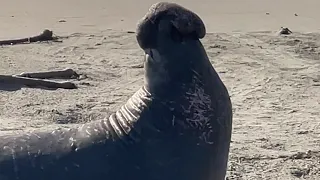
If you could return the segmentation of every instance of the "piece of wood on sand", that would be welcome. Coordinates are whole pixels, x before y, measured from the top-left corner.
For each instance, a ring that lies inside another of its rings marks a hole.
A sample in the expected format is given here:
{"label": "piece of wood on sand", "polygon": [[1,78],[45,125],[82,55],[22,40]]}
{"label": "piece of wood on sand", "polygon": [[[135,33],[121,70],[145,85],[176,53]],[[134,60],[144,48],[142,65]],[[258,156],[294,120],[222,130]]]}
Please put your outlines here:
{"label": "piece of wood on sand", "polygon": [[57,40],[57,37],[53,37],[53,32],[47,29],[46,29],[39,35],[35,36],[26,38],[16,39],[6,40],[2,40],[0,41],[0,45],[12,45],[17,44],[30,43],[34,42],[49,41]]}
{"label": "piece of wood on sand", "polygon": [[278,31],[278,35],[288,35],[292,34],[292,32],[289,28],[285,27],[280,27],[282,28]]}
{"label": "piece of wood on sand", "polygon": [[74,70],[68,68],[68,69],[52,71],[40,72],[32,72],[26,73],[26,72],[13,76],[20,77],[34,78],[41,79],[48,79],[52,78],[67,79],[76,79],[80,77],[79,73],[78,75]]}
{"label": "piece of wood on sand", "polygon": [[5,75],[0,75],[0,82],[2,82],[8,84],[17,84],[23,86],[35,88],[38,87],[42,87],[52,89],[56,89],[60,88],[67,89],[77,89],[77,87],[74,83],[70,82],[58,82],[50,80],[48,80],[33,78],[24,77]]}

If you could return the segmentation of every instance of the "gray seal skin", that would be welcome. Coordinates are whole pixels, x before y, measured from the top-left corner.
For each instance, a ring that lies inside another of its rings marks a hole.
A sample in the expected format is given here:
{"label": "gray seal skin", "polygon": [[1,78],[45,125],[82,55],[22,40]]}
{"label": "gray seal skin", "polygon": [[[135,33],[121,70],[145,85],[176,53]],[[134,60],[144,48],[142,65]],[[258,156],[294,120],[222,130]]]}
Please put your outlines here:
{"label": "gray seal skin", "polygon": [[231,102],[226,88],[211,64],[199,39],[203,38],[206,32],[204,24],[196,14],[176,4],[163,2],[152,5],[145,17],[138,23],[137,34],[137,41],[145,53],[145,83],[119,110],[103,120],[94,121],[73,129],[57,129],[53,131],[38,131],[16,135],[6,135],[0,137],[0,180],[114,180],[221,180],[225,178],[230,144],[232,124],[232,111]]}

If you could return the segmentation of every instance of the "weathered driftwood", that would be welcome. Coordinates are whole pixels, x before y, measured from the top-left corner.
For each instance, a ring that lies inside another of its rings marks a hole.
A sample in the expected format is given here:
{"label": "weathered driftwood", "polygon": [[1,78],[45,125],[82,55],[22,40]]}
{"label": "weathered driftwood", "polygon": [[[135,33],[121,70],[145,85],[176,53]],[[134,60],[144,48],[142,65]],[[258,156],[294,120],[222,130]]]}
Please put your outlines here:
{"label": "weathered driftwood", "polygon": [[79,74],[77,74],[74,70],[70,69],[66,69],[64,70],[49,71],[43,72],[36,72],[22,73],[18,75],[15,75],[13,76],[20,77],[36,78],[41,79],[48,79],[53,78],[68,79],[79,78]]}
{"label": "weathered driftwood", "polygon": [[70,82],[59,82],[48,80],[39,79],[33,78],[24,77],[5,75],[0,75],[0,82],[6,83],[9,84],[17,84],[29,87],[34,87],[32,88],[39,87],[43,87],[51,89],[56,89],[60,88],[67,89],[76,89],[77,87],[74,83]]}
{"label": "weathered driftwood", "polygon": [[57,38],[55,37],[53,37],[53,32],[49,30],[46,29],[39,35],[31,37],[18,39],[8,40],[2,40],[0,41],[0,45],[12,45],[17,44],[30,43],[35,42],[46,41],[57,40]]}
{"label": "weathered driftwood", "polygon": [[283,27],[281,27],[280,31],[277,33],[280,35],[287,35],[292,34],[292,31],[288,29],[290,28]]}

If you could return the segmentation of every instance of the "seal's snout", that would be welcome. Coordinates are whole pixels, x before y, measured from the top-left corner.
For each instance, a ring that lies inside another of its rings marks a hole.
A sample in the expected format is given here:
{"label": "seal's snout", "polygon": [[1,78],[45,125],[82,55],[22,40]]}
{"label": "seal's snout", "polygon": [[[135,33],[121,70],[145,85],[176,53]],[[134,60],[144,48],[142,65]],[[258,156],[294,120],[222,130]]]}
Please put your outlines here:
{"label": "seal's snout", "polygon": [[200,17],[191,11],[175,3],[162,2],[152,5],[146,15],[138,22],[137,29],[137,39],[139,46],[143,49],[149,48],[153,48],[157,47],[157,39],[159,33],[166,33],[174,41],[180,42],[184,37],[190,37],[200,39],[204,37],[206,33],[205,25],[204,24]]}

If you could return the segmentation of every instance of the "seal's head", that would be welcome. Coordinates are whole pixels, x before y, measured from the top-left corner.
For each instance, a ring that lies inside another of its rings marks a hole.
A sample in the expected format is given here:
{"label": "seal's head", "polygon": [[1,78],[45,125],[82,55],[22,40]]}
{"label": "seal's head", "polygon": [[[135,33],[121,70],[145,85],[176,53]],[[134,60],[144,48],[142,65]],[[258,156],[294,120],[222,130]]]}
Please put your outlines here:
{"label": "seal's head", "polygon": [[147,84],[155,89],[157,85],[163,85],[163,83],[175,84],[179,81],[185,83],[190,80],[192,73],[196,68],[196,64],[202,64],[205,62],[198,62],[204,60],[209,62],[204,49],[199,39],[203,38],[206,33],[205,27],[203,22],[198,15],[175,3],[161,2],[152,5],[146,15],[138,22],[137,31],[137,39],[139,46],[146,52],[146,63],[145,61],[146,78]]}
{"label": "seal's head", "polygon": [[177,4],[173,3],[163,2],[152,5],[146,15],[139,21],[137,31],[137,39],[139,44],[142,49],[152,48],[156,48],[159,44],[157,36],[159,32],[160,33],[166,34],[171,40],[176,41],[182,41],[187,38],[193,38],[200,39],[204,37],[206,33],[205,25],[202,21],[199,16],[187,9]]}

